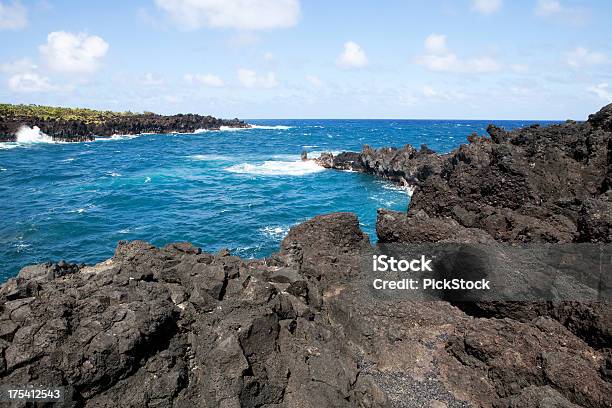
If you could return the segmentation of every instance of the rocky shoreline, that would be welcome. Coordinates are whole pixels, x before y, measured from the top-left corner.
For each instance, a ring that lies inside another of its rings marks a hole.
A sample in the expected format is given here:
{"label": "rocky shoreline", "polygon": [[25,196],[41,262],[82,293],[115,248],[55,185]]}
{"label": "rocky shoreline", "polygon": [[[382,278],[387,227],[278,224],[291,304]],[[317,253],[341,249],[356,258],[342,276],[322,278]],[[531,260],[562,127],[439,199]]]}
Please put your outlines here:
{"label": "rocky shoreline", "polygon": [[[208,254],[185,242],[158,248],[142,241],[120,242],[112,258],[98,265],[44,264],[27,267],[0,288],[0,379],[3,384],[63,385],[66,389],[65,406],[248,407],[585,407],[612,407],[612,310],[607,302],[498,302],[452,303],[444,301],[387,300],[370,296],[360,280],[362,257],[373,249],[368,236],[360,230],[358,218],[349,212],[318,216],[291,229],[277,253],[267,259],[244,260],[224,252]],[[489,137],[469,136],[470,143],[442,156],[426,148],[372,149],[367,147],[360,153],[321,156],[320,163],[329,168],[358,171],[388,178],[415,188],[408,213],[378,210],[377,231],[380,242],[411,244],[445,242],[486,243],[611,243],[612,113],[611,104],[582,123],[571,122],[546,128],[531,127],[510,132],[489,126]]]}
{"label": "rocky shoreline", "polygon": [[[98,137],[107,137],[118,134],[125,135],[148,133],[191,133],[198,130],[219,130],[222,126],[240,128],[250,127],[247,123],[238,119],[228,120],[194,114],[180,114],[168,116],[151,113],[128,113],[106,112],[63,108],[35,107],[31,113],[27,106],[22,107],[15,105],[2,105],[10,108],[0,109],[0,142],[15,142],[17,131],[24,126],[32,128],[36,126],[45,134],[51,137],[56,141],[67,142],[76,142],[91,141]],[[43,113],[46,108],[52,110],[50,114]]]}

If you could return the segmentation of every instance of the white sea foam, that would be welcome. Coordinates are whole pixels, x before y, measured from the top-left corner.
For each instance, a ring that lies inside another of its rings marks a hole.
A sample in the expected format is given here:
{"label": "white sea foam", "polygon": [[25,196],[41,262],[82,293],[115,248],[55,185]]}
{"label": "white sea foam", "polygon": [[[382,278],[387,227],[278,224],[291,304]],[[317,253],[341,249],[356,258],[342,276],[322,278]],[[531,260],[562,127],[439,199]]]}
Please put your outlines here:
{"label": "white sea foam", "polygon": [[409,197],[413,197],[412,196],[415,190],[415,186],[403,186],[395,184],[393,184],[385,182],[382,186],[384,189],[396,191],[403,191],[407,193]]}
{"label": "white sea foam", "polygon": [[292,127],[294,126],[278,125],[250,125],[252,130],[253,129],[273,130],[286,130],[294,128]]}
{"label": "white sea foam", "polygon": [[202,128],[198,129],[197,129],[193,131],[193,134],[197,134],[209,132],[211,130],[207,129]]}
{"label": "white sea foam", "polygon": [[382,196],[378,195],[371,195],[369,198],[377,202],[386,207],[391,207],[397,204],[396,200],[391,200]]}
{"label": "white sea foam", "polygon": [[0,143],[0,148],[5,150],[20,147],[26,147],[38,143],[60,143],[55,141],[49,136],[42,132],[38,126],[29,127],[24,125],[19,128],[15,135],[17,140],[14,142],[4,142]]}
{"label": "white sea foam", "polygon": [[324,153],[330,153],[335,156],[336,156],[343,152],[341,151],[319,150],[315,150],[308,152],[308,158],[312,159],[317,158],[318,158]]}
{"label": "white sea foam", "polygon": [[89,204],[84,207],[79,208],[67,211],[70,213],[76,213],[81,214],[95,208],[95,205]]}
{"label": "white sea foam", "polygon": [[151,177],[146,177],[144,182],[147,183],[151,182]]}
{"label": "white sea foam", "polygon": [[249,127],[243,128],[237,127],[221,126],[219,130],[222,131],[243,131],[252,129],[271,130],[285,130],[292,129],[294,126],[278,125],[261,125],[249,124]]}
{"label": "white sea foam", "polygon": [[108,174],[112,177],[119,177],[123,175],[121,174],[116,172],[112,172]]}
{"label": "white sea foam", "polygon": [[99,137],[95,138],[95,141],[108,141],[127,140],[132,139],[145,135],[145,133],[140,133],[142,134],[135,134],[131,135],[123,134],[113,134],[112,136],[108,137]]}
{"label": "white sea foam", "polygon": [[5,168],[0,168],[0,171],[7,171],[7,169]]}
{"label": "white sea foam", "polygon": [[230,158],[226,156],[213,154],[197,154],[199,155],[194,155],[188,156],[190,160],[201,161],[225,161],[230,160]]}
{"label": "white sea foam", "polygon": [[135,227],[133,228],[127,227],[117,231],[117,233],[122,234],[127,234],[140,230],[141,230],[145,227],[139,226],[141,227]]}
{"label": "white sea foam", "polygon": [[0,144],[0,149],[2,149],[6,150],[15,148],[20,147],[20,145],[14,142],[3,142],[1,143]]}
{"label": "white sea foam", "polygon": [[251,129],[252,128],[244,128],[225,126],[221,126],[219,129],[219,131],[231,132],[234,131],[243,131]]}
{"label": "white sea foam", "polygon": [[301,158],[300,154],[276,154],[271,156],[272,159],[282,161],[296,161],[301,160]]}
{"label": "white sea foam", "polygon": [[16,138],[18,143],[54,143],[53,139],[49,136],[42,132],[38,126],[35,126],[31,128],[28,126],[23,126],[16,132]]}
{"label": "white sea foam", "polygon": [[228,167],[226,170],[233,173],[257,175],[262,176],[301,176],[320,172],[326,170],[313,161],[299,161],[268,161],[258,164],[244,163]]}
{"label": "white sea foam", "polygon": [[262,233],[262,234],[269,238],[276,240],[279,240],[285,237],[289,231],[290,226],[266,226],[258,230]]}

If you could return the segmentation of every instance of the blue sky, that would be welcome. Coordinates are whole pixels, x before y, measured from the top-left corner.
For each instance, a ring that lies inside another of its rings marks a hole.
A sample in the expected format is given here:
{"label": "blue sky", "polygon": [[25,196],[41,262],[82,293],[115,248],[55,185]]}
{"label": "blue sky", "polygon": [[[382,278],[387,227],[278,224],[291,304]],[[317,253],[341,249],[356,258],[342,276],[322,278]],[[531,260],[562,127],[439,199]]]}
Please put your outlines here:
{"label": "blue sky", "polygon": [[547,0],[365,1],[277,0],[152,0],[89,2],[41,0],[27,1],[0,0],[0,101],[167,113],[190,112],[240,118],[443,118],[480,119],[582,119],[612,100],[612,8],[609,1]]}

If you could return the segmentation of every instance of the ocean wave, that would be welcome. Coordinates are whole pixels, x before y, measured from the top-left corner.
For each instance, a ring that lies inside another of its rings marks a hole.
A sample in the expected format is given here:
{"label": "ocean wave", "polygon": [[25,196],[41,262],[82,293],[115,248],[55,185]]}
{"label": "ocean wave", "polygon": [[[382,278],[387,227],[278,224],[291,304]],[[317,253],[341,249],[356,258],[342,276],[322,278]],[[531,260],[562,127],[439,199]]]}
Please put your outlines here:
{"label": "ocean wave", "polygon": [[243,131],[251,129],[252,128],[229,127],[231,126],[221,126],[219,129],[219,131],[231,132],[234,131]]}
{"label": "ocean wave", "polygon": [[194,155],[188,156],[189,159],[197,161],[226,161],[231,160],[229,157],[221,155],[211,154],[196,154],[198,155]]}
{"label": "ocean wave", "polygon": [[25,147],[29,146],[33,144],[44,143],[60,143],[55,141],[49,136],[42,132],[38,126],[31,127],[23,125],[19,129],[15,135],[17,140],[13,142],[4,142],[0,143],[0,149],[5,150],[12,149],[20,147]]}
{"label": "ocean wave", "polygon": [[389,190],[406,192],[410,198],[412,196],[415,190],[415,186],[403,186],[386,182],[382,184],[382,188]]}
{"label": "ocean wave", "polygon": [[6,150],[15,148],[20,147],[20,145],[14,142],[1,142],[0,145],[0,150]]}
{"label": "ocean wave", "polygon": [[136,227],[130,228],[132,227],[127,227],[117,231],[118,234],[127,234],[132,233],[136,231],[142,230],[145,227],[141,226],[138,226],[140,227]]}
{"label": "ocean wave", "polygon": [[92,204],[89,204],[84,207],[78,208],[71,210],[68,211],[68,213],[76,213],[81,214],[90,210],[96,207],[96,206]]}
{"label": "ocean wave", "polygon": [[387,208],[390,208],[397,204],[397,200],[390,199],[383,196],[377,195],[372,195],[368,197],[370,198],[370,199],[375,201]]}
{"label": "ocean wave", "polygon": [[328,150],[314,150],[306,153],[308,153],[308,158],[312,159],[314,158],[318,158],[324,153],[330,153],[334,156],[336,156],[343,152],[342,151]]}
{"label": "ocean wave", "polygon": [[27,144],[34,143],[55,143],[51,137],[42,132],[38,126],[29,127],[24,125],[20,127],[16,134],[16,139],[17,143]]}
{"label": "ocean wave", "polygon": [[28,127],[30,126],[22,125],[15,135],[17,140],[14,142],[4,142],[0,143],[0,149],[2,150],[15,149],[13,148],[32,146],[30,145],[44,143],[53,144],[62,143],[64,142],[55,141],[49,136],[40,130],[39,126]]}
{"label": "ocean wave", "polygon": [[274,130],[286,130],[294,128],[293,126],[279,125],[255,125],[251,124],[250,127],[252,129]]}
{"label": "ocean wave", "polygon": [[285,237],[288,233],[291,227],[287,225],[288,226],[266,226],[258,230],[265,236],[274,240],[278,240],[279,241]]}
{"label": "ocean wave", "polygon": [[97,137],[96,136],[95,141],[111,141],[124,140],[128,140],[133,139],[147,134],[149,133],[142,133],[138,134],[134,134],[130,135],[126,134],[115,134],[109,137]]}
{"label": "ocean wave", "polygon": [[313,161],[299,161],[265,161],[259,164],[244,163],[231,166],[225,169],[227,171],[240,174],[247,174],[263,176],[300,176],[317,173],[326,170]]}

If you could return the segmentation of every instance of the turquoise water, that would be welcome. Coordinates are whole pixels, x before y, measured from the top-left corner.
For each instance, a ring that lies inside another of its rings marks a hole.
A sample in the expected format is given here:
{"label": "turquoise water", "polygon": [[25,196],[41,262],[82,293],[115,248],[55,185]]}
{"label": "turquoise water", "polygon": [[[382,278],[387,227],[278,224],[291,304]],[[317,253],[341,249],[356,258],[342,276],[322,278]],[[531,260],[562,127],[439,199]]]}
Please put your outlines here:
{"label": "turquoise water", "polygon": [[[446,152],[465,142],[466,136],[475,131],[482,134],[489,121],[343,120],[252,120],[258,127],[246,130],[232,130],[175,135],[144,135],[83,143],[0,143],[0,282],[17,273],[22,266],[47,260],[95,263],[111,257],[118,240],[142,239],[158,245],[176,241],[190,241],[208,251],[216,251],[227,246],[233,254],[245,257],[264,257],[275,251],[290,227],[319,214],[348,210],[358,214],[362,228],[375,241],[376,209],[381,207],[406,211],[409,199],[408,193],[384,181],[361,174],[320,169],[312,163],[300,163],[299,156],[303,148],[315,155],[322,151],[360,150],[364,143],[376,147],[426,144],[438,152]],[[507,129],[532,123],[517,121],[507,122],[493,121]]]}

